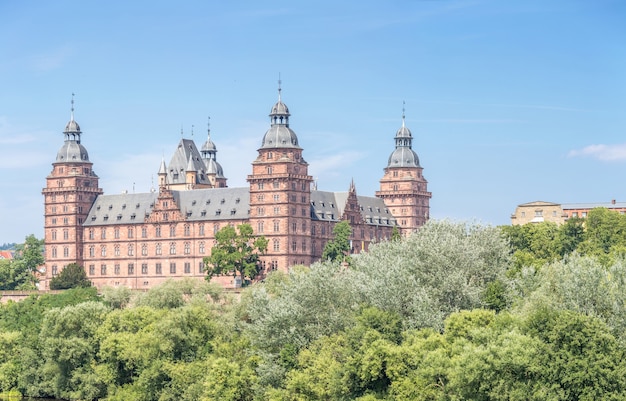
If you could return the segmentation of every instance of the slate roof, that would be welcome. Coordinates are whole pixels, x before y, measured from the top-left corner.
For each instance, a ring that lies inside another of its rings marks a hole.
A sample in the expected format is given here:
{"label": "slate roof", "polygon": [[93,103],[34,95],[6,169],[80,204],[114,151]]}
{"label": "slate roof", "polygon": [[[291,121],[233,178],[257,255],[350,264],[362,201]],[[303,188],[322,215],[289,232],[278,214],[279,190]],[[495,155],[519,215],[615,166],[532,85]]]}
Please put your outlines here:
{"label": "slate roof", "polygon": [[182,213],[190,221],[208,220],[213,221],[222,220],[245,219],[249,218],[249,187],[241,187],[239,188],[221,188],[199,189],[188,191],[172,191],[175,199]]}
{"label": "slate roof", "polygon": [[[344,211],[349,192],[341,192],[311,191],[311,216],[313,220],[322,221],[339,221]],[[396,226],[396,220],[380,198],[357,195],[357,200],[360,206],[363,220],[369,225]]]}
{"label": "slate roof", "polygon": [[563,210],[574,209],[587,209],[600,208],[615,209],[626,208],[626,202],[614,202],[616,203],[608,202],[593,202],[589,203],[584,203],[562,204],[561,206]]}
{"label": "slate roof", "polygon": [[[182,214],[190,221],[240,220],[249,218],[250,211],[248,186],[238,188],[220,188],[200,189],[185,191],[172,191],[173,196]],[[146,216],[150,215],[158,196],[158,192],[133,194],[125,193],[114,195],[99,195],[90,210],[84,225],[143,224]],[[339,221],[342,217],[349,193],[345,192],[311,191],[311,216],[313,220],[322,221]],[[395,226],[396,221],[382,200],[375,197],[357,196],[363,220],[370,225]]]}
{"label": "slate roof", "polygon": [[126,193],[111,195],[99,195],[92,206],[86,219],[83,226],[99,225],[130,224],[138,224],[143,223],[146,216],[149,215],[153,208],[158,195],[155,191],[148,193],[140,193],[132,194]]}
{"label": "slate roof", "polygon": [[208,185],[211,183],[206,175],[206,166],[199,151],[198,150],[194,141],[190,139],[181,139],[177,147],[167,168],[168,177],[167,178],[169,184],[182,184],[186,183],[186,173],[190,168],[197,172],[196,184],[204,184]]}

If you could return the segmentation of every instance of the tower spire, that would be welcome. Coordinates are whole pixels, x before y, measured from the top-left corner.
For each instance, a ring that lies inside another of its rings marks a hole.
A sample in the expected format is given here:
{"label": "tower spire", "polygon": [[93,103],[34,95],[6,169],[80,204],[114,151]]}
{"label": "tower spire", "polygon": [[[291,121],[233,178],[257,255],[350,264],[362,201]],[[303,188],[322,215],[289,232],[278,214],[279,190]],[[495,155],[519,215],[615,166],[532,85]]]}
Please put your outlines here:
{"label": "tower spire", "polygon": [[279,71],[278,88],[278,102],[281,102],[281,84],[282,82],[280,77],[280,73]]}
{"label": "tower spire", "polygon": [[208,116],[207,129],[208,140],[210,140],[210,116]]}
{"label": "tower spire", "polygon": [[404,129],[405,125],[405,101],[403,100],[402,117],[402,126]]}
{"label": "tower spire", "polygon": [[75,95],[72,91],[71,106],[71,121],[74,121],[74,97]]}

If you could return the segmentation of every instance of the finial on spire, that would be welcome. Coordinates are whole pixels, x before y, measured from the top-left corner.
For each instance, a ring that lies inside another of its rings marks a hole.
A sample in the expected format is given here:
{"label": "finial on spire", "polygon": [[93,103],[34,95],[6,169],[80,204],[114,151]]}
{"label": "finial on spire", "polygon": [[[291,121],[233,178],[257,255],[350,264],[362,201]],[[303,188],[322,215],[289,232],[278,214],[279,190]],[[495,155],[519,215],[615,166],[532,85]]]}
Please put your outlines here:
{"label": "finial on spire", "polygon": [[402,117],[402,127],[405,127],[405,101],[403,100]]}
{"label": "finial on spire", "polygon": [[207,129],[208,138],[210,139],[210,116],[208,116]]}
{"label": "finial on spire", "polygon": [[182,139],[184,134],[183,129],[183,124],[181,124],[181,137]]}
{"label": "finial on spire", "polygon": [[280,103],[281,99],[281,84],[282,82],[280,77],[280,73],[279,71],[278,88],[278,100]]}
{"label": "finial on spire", "polygon": [[191,130],[191,136],[193,139],[193,133],[194,135],[193,128],[194,130],[194,125],[192,123]]}
{"label": "finial on spire", "polygon": [[74,97],[75,95],[72,91],[71,106],[71,121],[75,120],[74,119]]}

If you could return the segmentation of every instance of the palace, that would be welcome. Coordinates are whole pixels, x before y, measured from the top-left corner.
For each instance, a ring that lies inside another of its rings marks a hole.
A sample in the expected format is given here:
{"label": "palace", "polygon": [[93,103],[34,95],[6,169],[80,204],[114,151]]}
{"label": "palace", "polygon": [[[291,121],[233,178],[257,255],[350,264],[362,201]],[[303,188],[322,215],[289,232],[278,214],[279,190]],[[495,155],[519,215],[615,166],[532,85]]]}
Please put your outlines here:
{"label": "palace", "polygon": [[[48,289],[50,279],[71,263],[82,265],[95,286],[124,286],[135,289],[147,289],[171,278],[191,277],[205,279],[203,258],[210,255],[216,232],[226,225],[250,224],[256,234],[265,236],[269,242],[267,251],[261,258],[261,276],[271,270],[286,270],[297,264],[309,265],[321,259],[324,244],[332,238],[333,225],[345,219],[351,226],[351,253],[367,250],[370,243],[390,238],[395,226],[404,235],[414,231],[428,221],[430,194],[416,153],[412,148],[412,133],[406,126],[403,111],[401,128],[395,134],[395,148],[391,153],[375,197],[358,195],[353,181],[346,192],[332,192],[317,190],[295,133],[290,127],[290,111],[282,101],[279,84],[278,100],[269,113],[270,126],[264,135],[247,179],[249,187],[229,188],[223,170],[216,157],[217,149],[211,138],[209,128],[207,139],[199,150],[193,140],[181,139],[169,163],[162,159],[158,173],[158,191],[104,195],[86,149],[81,142],[81,128],[74,118],[74,102],[72,98],[71,117],[64,130],[64,142],[57,154],[43,191],[45,210],[45,272],[40,283],[40,289]],[[225,286],[233,286],[231,275],[212,278]]]}

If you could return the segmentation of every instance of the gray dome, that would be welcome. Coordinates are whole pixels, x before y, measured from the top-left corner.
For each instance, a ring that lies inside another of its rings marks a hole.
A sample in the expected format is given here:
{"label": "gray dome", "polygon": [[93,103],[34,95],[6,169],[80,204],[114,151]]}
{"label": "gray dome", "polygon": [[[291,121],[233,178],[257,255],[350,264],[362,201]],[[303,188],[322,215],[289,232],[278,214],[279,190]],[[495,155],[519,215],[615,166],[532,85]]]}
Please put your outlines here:
{"label": "gray dome", "polygon": [[56,161],[59,162],[82,162],[89,161],[88,153],[85,147],[76,141],[72,140],[66,140],[62,148],[58,151]]}
{"label": "gray dome", "polygon": [[407,147],[397,147],[392,153],[389,158],[387,167],[420,167],[418,155],[411,148]]}
{"label": "gray dome", "polygon": [[396,133],[396,138],[412,138],[412,136],[411,132],[408,128],[403,125]]}
{"label": "gray dome", "polygon": [[298,143],[298,139],[294,131],[285,125],[273,124],[264,135],[261,148],[295,148],[300,149]]}
{"label": "gray dome", "polygon": [[214,174],[218,178],[225,178],[224,176],[222,167],[216,160],[212,159],[205,159],[206,171],[207,174]]}
{"label": "gray dome", "polygon": [[217,151],[216,146],[210,138],[203,144],[203,145],[201,149],[202,152],[206,152]]}
{"label": "gray dome", "polygon": [[287,106],[280,99],[272,108],[270,114],[270,116],[275,115],[283,115],[290,116],[289,110]]}
{"label": "gray dome", "polygon": [[72,118],[67,124],[65,128],[64,133],[81,133],[81,131],[80,127],[76,121]]}

